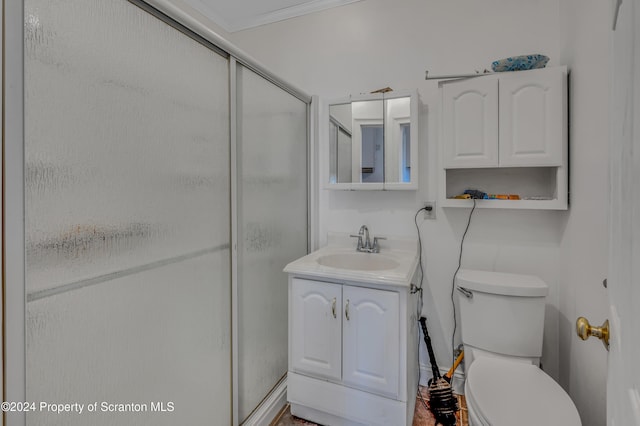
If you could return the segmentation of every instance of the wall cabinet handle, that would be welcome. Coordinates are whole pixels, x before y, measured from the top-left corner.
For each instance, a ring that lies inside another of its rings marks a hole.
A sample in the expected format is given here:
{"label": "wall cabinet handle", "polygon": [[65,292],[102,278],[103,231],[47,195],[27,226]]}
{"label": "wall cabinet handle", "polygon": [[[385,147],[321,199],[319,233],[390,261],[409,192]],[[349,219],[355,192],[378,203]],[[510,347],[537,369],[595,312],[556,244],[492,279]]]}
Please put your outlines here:
{"label": "wall cabinet handle", "polygon": [[346,303],[345,310],[345,315],[347,320],[350,320],[349,311],[349,300],[348,298]]}
{"label": "wall cabinet handle", "polygon": [[332,312],[334,319],[337,318],[336,311],[336,306],[337,300],[334,296],[332,303]]}

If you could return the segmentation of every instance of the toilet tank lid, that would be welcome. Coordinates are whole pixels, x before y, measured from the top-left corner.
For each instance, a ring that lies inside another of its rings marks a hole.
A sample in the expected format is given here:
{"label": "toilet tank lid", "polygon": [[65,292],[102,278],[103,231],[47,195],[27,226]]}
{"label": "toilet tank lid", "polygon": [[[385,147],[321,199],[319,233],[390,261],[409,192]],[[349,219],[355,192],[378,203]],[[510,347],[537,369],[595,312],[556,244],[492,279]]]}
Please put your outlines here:
{"label": "toilet tank lid", "polygon": [[456,282],[457,286],[476,291],[481,292],[500,295],[530,297],[545,297],[548,293],[548,285],[537,276],[488,271],[465,269],[460,269],[456,276]]}

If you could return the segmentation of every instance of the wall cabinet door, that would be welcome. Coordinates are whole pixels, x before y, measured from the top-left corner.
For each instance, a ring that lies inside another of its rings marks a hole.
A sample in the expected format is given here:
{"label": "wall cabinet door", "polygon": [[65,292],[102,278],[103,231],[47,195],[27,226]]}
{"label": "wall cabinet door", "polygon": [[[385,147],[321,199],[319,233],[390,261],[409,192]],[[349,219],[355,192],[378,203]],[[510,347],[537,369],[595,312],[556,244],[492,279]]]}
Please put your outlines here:
{"label": "wall cabinet door", "polygon": [[487,167],[498,167],[498,79],[490,77],[482,77],[444,84],[442,89],[444,154],[444,168]]}
{"label": "wall cabinet door", "polygon": [[342,285],[294,278],[292,283],[290,304],[292,316],[290,320],[291,334],[291,348],[292,366],[294,371],[337,380],[341,380],[342,340]]}
{"label": "wall cabinet door", "polygon": [[400,339],[399,296],[396,292],[349,286],[343,286],[343,304],[344,308],[343,323],[343,383],[351,386],[392,397],[396,397],[399,391],[400,351]]}
{"label": "wall cabinet door", "polygon": [[500,78],[499,97],[499,163],[501,167],[520,166],[558,166],[562,165],[565,134],[566,108],[566,76],[563,69],[554,68],[527,71],[523,73],[510,73]]}
{"label": "wall cabinet door", "polygon": [[566,116],[566,71],[564,67],[533,70],[505,73],[498,76],[479,77],[444,84],[442,89],[444,164],[444,169],[465,168],[531,166],[563,166],[563,154],[567,136]]}

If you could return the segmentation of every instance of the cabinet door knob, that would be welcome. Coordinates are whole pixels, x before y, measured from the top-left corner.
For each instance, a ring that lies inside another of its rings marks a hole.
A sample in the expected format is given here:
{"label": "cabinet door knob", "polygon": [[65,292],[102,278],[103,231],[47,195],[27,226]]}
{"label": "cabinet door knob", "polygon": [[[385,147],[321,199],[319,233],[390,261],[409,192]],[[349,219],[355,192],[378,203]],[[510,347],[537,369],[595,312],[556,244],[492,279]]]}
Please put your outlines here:
{"label": "cabinet door knob", "polygon": [[350,320],[349,311],[349,300],[348,298],[346,303],[345,310],[345,315],[347,320]]}
{"label": "cabinet door knob", "polygon": [[334,296],[332,303],[332,312],[334,319],[337,318],[336,311],[336,306],[337,300]]}

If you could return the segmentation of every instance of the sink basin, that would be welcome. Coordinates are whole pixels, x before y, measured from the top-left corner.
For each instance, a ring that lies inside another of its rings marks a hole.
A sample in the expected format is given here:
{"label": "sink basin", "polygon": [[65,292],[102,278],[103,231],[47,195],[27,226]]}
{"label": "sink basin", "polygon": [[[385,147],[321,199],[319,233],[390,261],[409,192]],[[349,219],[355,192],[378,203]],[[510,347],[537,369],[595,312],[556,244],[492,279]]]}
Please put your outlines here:
{"label": "sink basin", "polygon": [[328,254],[320,257],[316,260],[320,265],[340,269],[366,271],[388,270],[397,268],[400,264],[396,260],[377,253],[343,253],[339,254]]}
{"label": "sink basin", "polygon": [[283,270],[292,277],[317,278],[323,281],[331,282],[372,284],[405,288],[409,287],[418,265],[418,247],[417,240],[412,238],[393,237],[386,239],[380,253],[366,253],[356,251],[355,243],[347,233],[328,233],[327,245],[288,264]]}

